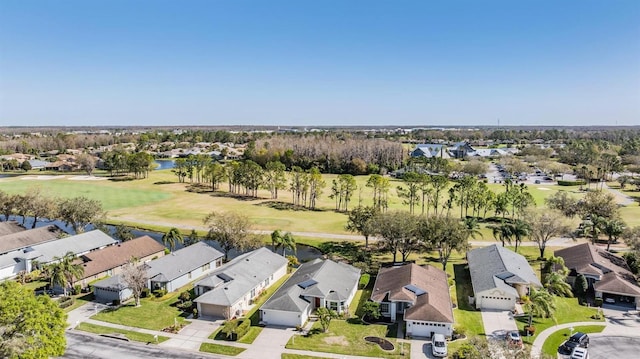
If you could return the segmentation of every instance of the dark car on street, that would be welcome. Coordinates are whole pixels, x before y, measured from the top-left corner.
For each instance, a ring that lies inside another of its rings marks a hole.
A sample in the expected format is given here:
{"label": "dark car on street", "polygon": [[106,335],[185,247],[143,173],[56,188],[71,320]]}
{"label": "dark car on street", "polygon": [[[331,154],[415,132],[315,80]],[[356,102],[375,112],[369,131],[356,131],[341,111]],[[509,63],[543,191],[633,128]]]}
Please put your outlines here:
{"label": "dark car on street", "polygon": [[589,344],[589,338],[587,334],[582,332],[578,332],[573,334],[570,338],[561,345],[558,350],[559,353],[565,355],[570,355],[576,347],[580,347],[587,348]]}

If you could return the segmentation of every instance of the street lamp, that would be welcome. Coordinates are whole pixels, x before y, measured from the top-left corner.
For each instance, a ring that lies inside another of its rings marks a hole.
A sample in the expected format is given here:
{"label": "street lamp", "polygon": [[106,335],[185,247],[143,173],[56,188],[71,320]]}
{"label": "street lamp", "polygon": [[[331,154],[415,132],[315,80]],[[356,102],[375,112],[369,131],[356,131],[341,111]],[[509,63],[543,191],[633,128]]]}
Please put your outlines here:
{"label": "street lamp", "polygon": [[570,338],[572,336],[574,329],[574,327],[572,326],[568,329],[570,329]]}

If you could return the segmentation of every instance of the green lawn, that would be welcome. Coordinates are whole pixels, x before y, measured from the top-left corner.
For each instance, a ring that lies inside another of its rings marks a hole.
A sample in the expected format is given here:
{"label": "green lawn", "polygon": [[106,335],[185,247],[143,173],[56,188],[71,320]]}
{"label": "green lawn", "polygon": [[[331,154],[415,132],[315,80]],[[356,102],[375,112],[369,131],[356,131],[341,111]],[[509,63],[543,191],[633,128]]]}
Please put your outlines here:
{"label": "green lawn", "polygon": [[[561,344],[569,338],[571,332],[568,328],[566,329],[562,329],[555,332],[550,335],[545,342],[542,348],[543,353],[556,358],[558,348]],[[573,333],[579,332],[588,333],[599,333],[603,331],[605,327],[604,325],[591,325],[587,326],[578,326],[574,327]]]}
{"label": "green lawn", "polygon": [[252,344],[254,341],[262,331],[263,327],[252,326],[246,334],[236,342],[240,342],[238,343]]}
{"label": "green lawn", "polygon": [[175,296],[171,296],[167,299],[161,300],[154,300],[149,298],[141,299],[141,307],[135,307],[132,303],[126,304],[115,310],[104,310],[93,316],[92,319],[134,327],[144,328],[154,330],[159,330],[174,325],[174,320],[182,324],[188,323],[181,315],[182,311],[170,305],[176,302],[179,291],[177,291]]}
{"label": "green lawn", "polygon": [[143,188],[139,188],[130,184],[138,182],[134,181],[128,183],[120,182],[112,182],[107,180],[95,181],[90,181],[70,180],[68,176],[58,178],[49,180],[25,180],[25,178],[32,178],[32,176],[21,176],[2,180],[2,190],[9,193],[25,193],[29,188],[38,187],[44,192],[58,197],[72,197],[83,196],[100,201],[104,209],[108,211],[147,205],[161,201],[167,200],[171,195],[162,191],[141,187]]}
{"label": "green lawn", "polygon": [[[99,334],[123,334],[130,340],[139,342],[155,344],[156,342],[154,335],[132,331],[115,328],[87,323],[80,323],[74,328],[78,330]],[[164,342],[170,338],[163,336],[157,336],[158,343]]]}
{"label": "green lawn", "polygon": [[[578,300],[575,298],[570,298],[554,297],[556,306],[555,319],[549,318],[533,318],[533,325],[535,326],[536,330],[534,335],[529,337],[523,335],[523,342],[530,344],[532,344],[538,334],[544,330],[557,324],[562,324],[566,323],[592,321],[596,324],[604,321],[604,318],[597,320],[592,319],[592,316],[597,315],[597,308],[583,306],[578,304]],[[524,332],[524,328],[528,323],[528,319],[527,315],[522,317],[518,317],[516,321],[519,330]]]}
{"label": "green lawn", "polygon": [[[335,212],[335,201],[329,197],[331,182],[337,175],[325,174],[323,178],[327,184],[323,194],[317,201],[317,211],[285,209],[291,201],[291,192],[283,190],[276,201],[270,199],[268,191],[260,190],[258,199],[237,198],[228,194],[226,184],[222,184],[220,191],[213,193],[204,187],[204,191],[189,191],[189,183],[177,183],[177,177],[169,170],[151,171],[148,178],[133,181],[115,182],[106,180],[98,181],[84,181],[70,180],[71,174],[48,180],[24,180],[23,178],[35,178],[30,175],[13,177],[0,179],[3,190],[12,193],[24,193],[28,188],[38,186],[45,192],[56,196],[67,197],[81,195],[101,201],[105,209],[109,211],[107,220],[111,223],[122,223],[137,227],[165,231],[170,227],[175,226],[188,230],[193,228],[204,230],[202,219],[212,211],[236,211],[244,213],[250,217],[255,229],[314,232],[321,233],[348,233],[344,227],[348,218],[345,214]],[[356,176],[356,182],[362,189],[352,199],[349,208],[353,208],[359,204],[370,205],[372,196],[371,188],[365,186],[368,176]],[[544,205],[544,199],[560,190],[567,190],[567,187],[528,185],[529,190],[535,199],[538,206]],[[402,199],[398,197],[396,187],[403,182],[392,178],[388,199],[390,210],[408,210]],[[636,205],[622,209],[623,218],[630,224],[636,223],[640,224],[640,207]],[[504,191],[504,185],[489,183],[489,188],[497,192]],[[483,228],[484,240],[492,241],[493,237],[488,229]],[[452,208],[451,215],[459,215],[459,208]]]}
{"label": "green lawn", "polygon": [[[374,357],[389,358],[397,358],[402,357],[400,345],[396,342],[396,339],[387,337],[390,334],[388,326],[382,325],[372,325],[364,324],[356,319],[348,320],[352,322],[350,323],[344,320],[335,319],[331,321],[328,331],[325,333],[313,333],[315,328],[316,332],[321,330],[319,321],[315,323],[309,336],[294,335],[287,344],[286,348],[339,354]],[[373,336],[385,338],[395,344],[394,350],[388,352],[381,349],[378,345],[367,342],[363,338],[367,336]],[[402,346],[402,352],[405,354],[410,353],[410,345],[405,342]]]}
{"label": "green lawn", "polygon": [[24,287],[29,290],[33,290],[34,291],[47,286],[49,283],[45,281],[34,281],[27,283],[23,284]]}
{"label": "green lawn", "polygon": [[247,349],[236,347],[223,345],[210,343],[202,343],[199,350],[203,352],[218,354],[230,356],[235,356],[245,351]]}
{"label": "green lawn", "polygon": [[304,355],[292,354],[284,353],[281,355],[281,359],[325,359],[324,357],[312,356]]}

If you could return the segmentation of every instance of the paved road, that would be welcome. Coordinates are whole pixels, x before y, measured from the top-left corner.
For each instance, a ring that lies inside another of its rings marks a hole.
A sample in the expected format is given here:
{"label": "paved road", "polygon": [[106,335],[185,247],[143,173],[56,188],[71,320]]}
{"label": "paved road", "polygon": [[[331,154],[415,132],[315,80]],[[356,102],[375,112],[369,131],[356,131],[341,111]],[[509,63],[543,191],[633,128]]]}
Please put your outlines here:
{"label": "paved road", "polygon": [[619,359],[637,359],[639,356],[638,352],[640,348],[640,337],[618,336],[591,336],[590,340],[590,344],[588,349],[589,353],[589,358],[594,359],[608,359],[612,358]]}
{"label": "paved road", "polygon": [[129,358],[152,359],[201,359],[224,358],[220,356],[207,355],[202,353],[179,350],[175,350],[164,347],[161,348],[154,345],[147,345],[102,337],[73,331],[66,331],[67,349],[65,355],[61,358],[80,359],[90,358],[103,359],[125,359]]}

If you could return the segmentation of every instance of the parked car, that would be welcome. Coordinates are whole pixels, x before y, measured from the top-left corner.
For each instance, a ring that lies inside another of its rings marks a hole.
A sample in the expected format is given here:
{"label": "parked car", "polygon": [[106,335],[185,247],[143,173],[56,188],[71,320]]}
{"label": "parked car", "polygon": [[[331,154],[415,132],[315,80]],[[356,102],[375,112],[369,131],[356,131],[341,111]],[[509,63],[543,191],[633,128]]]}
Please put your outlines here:
{"label": "parked car", "polygon": [[569,355],[573,353],[574,349],[578,347],[587,348],[589,344],[589,338],[587,334],[580,332],[576,332],[578,333],[573,334],[570,338],[561,345],[558,350],[559,353],[565,355]]}
{"label": "parked car", "polygon": [[507,335],[508,344],[512,346],[516,346],[520,347],[523,345],[521,337],[518,331],[509,331]]}
{"label": "parked car", "polygon": [[580,347],[576,347],[573,351],[571,355],[570,359],[588,359],[589,355],[588,354],[588,350],[584,348]]}
{"label": "parked car", "polygon": [[447,355],[447,344],[444,335],[440,334],[434,334],[432,337],[432,352],[435,357],[446,357]]}

